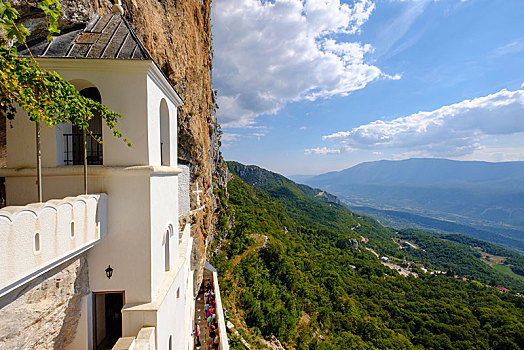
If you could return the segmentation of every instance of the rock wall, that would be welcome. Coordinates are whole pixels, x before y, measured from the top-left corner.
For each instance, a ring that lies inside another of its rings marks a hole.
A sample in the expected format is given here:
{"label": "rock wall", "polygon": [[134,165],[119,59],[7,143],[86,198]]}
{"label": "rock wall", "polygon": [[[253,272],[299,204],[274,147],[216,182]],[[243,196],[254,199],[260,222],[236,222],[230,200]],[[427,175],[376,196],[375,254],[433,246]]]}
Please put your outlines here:
{"label": "rock wall", "polygon": [[[169,78],[184,101],[184,105],[178,110],[178,158],[191,164],[191,191],[195,190],[197,182],[203,193],[201,200],[206,209],[195,214],[192,219],[192,235],[194,239],[194,246],[192,254],[192,267],[198,271],[195,275],[195,291],[201,283],[204,262],[208,253],[207,247],[213,238],[214,226],[217,220],[216,215],[220,212],[219,203],[213,193],[215,187],[225,188],[227,170],[223,165],[219,150],[219,138],[217,130],[215,94],[211,86],[211,74],[213,57],[210,20],[211,0],[122,0],[125,16],[158,65]],[[109,12],[112,4],[109,0],[61,0],[62,6],[61,29],[89,20],[96,14],[103,14]],[[41,33],[45,28],[43,13],[38,8],[39,0],[9,0],[23,16],[22,23],[36,35]],[[192,210],[196,205],[196,195],[191,192]]]}
{"label": "rock wall", "polygon": [[88,271],[86,258],[82,255],[51,270],[20,288],[11,292],[0,298],[0,350],[17,349],[62,349],[68,344],[72,342],[76,333],[81,311],[81,298],[89,293]]}

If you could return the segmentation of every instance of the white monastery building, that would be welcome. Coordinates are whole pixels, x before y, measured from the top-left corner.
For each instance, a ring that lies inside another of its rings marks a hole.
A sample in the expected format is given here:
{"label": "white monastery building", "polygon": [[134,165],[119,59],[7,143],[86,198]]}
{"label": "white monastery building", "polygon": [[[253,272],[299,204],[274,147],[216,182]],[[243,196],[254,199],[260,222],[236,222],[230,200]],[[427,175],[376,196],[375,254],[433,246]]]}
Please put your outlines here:
{"label": "white monastery building", "polygon": [[[98,117],[90,121],[90,131],[103,139],[102,145],[87,137],[88,193],[84,195],[82,131],[70,125],[41,128],[42,171],[43,201],[38,203],[36,179],[35,125],[22,110],[7,128],[7,168],[0,169],[0,176],[5,178],[7,208],[0,209],[0,350],[29,347],[28,336],[15,329],[8,317],[22,317],[27,312],[13,303],[36,293],[50,293],[42,283],[49,276],[53,276],[58,295],[68,294],[69,309],[65,309],[63,317],[74,320],[60,328],[64,349],[192,349],[194,317],[193,271],[189,261],[193,242],[190,234],[189,167],[177,165],[177,108],[183,102],[119,12],[92,19],[84,25],[61,33],[50,42],[44,39],[29,42],[30,50],[44,69],[58,72],[85,96],[100,101],[110,109],[123,115],[118,128],[131,143],[132,147],[114,136]],[[59,272],[73,260],[85,265],[87,277],[83,288],[79,271],[74,283],[65,284]],[[227,336],[223,333],[220,349],[227,349]]]}

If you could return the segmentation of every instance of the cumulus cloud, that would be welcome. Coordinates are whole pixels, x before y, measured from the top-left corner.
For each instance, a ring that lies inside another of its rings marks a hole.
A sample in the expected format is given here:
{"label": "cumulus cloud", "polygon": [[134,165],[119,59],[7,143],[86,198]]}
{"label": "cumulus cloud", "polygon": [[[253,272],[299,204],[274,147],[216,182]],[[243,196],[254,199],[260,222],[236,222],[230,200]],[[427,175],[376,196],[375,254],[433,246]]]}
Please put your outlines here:
{"label": "cumulus cloud", "polygon": [[341,152],[341,150],[339,149],[330,149],[326,147],[322,147],[324,148],[317,148],[305,149],[304,152],[307,155],[314,155],[312,154],[320,155],[333,154],[337,154]]}
{"label": "cumulus cloud", "polygon": [[[379,120],[360,126],[348,131],[342,131],[323,136],[323,140],[331,140],[339,143],[339,148],[373,149],[382,148],[406,149],[409,154],[414,152],[418,155],[458,157],[482,149],[481,140],[485,136],[506,135],[524,132],[524,90],[509,91],[504,89],[496,93],[446,106],[430,112],[420,112],[407,116],[388,121]],[[399,157],[404,157],[405,153],[401,153]]]}
{"label": "cumulus cloud", "polygon": [[287,102],[331,97],[337,95],[346,95],[353,91],[364,88],[370,82],[377,79],[399,79],[399,75],[389,76],[365,60],[367,55],[374,49],[367,43],[339,41],[339,34],[356,34],[369,18],[374,8],[372,0],[358,0],[343,4],[340,0],[214,0],[213,5],[214,55],[214,86],[218,89],[219,117],[224,127],[241,127],[252,125],[258,115],[277,113]]}

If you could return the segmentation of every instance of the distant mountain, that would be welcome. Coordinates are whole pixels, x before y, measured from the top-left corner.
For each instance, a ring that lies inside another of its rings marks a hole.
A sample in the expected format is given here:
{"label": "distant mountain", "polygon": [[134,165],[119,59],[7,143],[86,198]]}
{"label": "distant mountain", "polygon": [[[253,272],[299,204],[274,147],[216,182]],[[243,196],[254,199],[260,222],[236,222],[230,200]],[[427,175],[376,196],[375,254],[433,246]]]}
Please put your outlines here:
{"label": "distant mountain", "polygon": [[280,190],[284,188],[296,194],[298,193],[302,193],[327,203],[342,204],[340,200],[335,196],[331,194],[315,188],[300,184],[298,184],[279,174],[271,172],[254,165],[246,165],[233,161],[227,161],[228,165],[232,172],[237,174],[246,182],[251,185],[270,193],[273,193],[276,189]]}
{"label": "distant mountain", "polygon": [[289,175],[288,178],[297,183],[304,183],[310,179],[318,175]]}
{"label": "distant mountain", "polygon": [[312,183],[324,184],[328,182],[332,184],[352,183],[377,185],[382,184],[386,185],[397,184],[422,185],[463,185],[474,186],[490,184],[494,184],[504,187],[524,188],[524,162],[503,162],[497,163],[474,161],[458,161],[443,159],[417,158],[397,161],[390,161],[386,160],[362,163],[350,168],[336,172],[331,172],[312,177],[304,176],[303,180]]}
{"label": "distant mountain", "polygon": [[[498,244],[524,251],[524,162],[506,162],[496,163],[472,161],[465,162],[442,159],[410,159],[398,161],[380,161],[363,163],[341,171],[327,173],[304,179],[304,183],[333,193],[349,204],[355,206],[371,207],[375,209],[400,211],[440,220],[449,220],[476,228],[477,232],[488,232],[492,234],[477,234],[473,237],[487,240]],[[448,232],[442,229],[442,224],[437,227],[426,227]]]}

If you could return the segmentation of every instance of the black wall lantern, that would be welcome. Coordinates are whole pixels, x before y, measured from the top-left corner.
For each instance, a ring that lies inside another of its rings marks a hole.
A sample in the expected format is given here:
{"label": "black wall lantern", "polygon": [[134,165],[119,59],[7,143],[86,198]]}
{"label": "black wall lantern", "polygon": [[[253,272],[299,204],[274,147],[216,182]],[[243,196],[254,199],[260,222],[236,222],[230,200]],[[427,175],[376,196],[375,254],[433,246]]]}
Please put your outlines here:
{"label": "black wall lantern", "polygon": [[105,269],[106,275],[109,280],[112,276],[113,272],[113,267],[112,269],[110,265],[109,264],[108,268]]}

